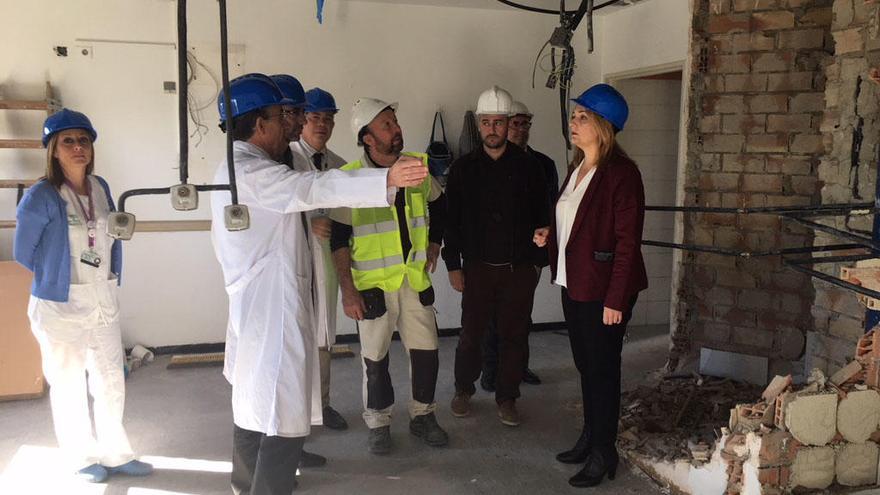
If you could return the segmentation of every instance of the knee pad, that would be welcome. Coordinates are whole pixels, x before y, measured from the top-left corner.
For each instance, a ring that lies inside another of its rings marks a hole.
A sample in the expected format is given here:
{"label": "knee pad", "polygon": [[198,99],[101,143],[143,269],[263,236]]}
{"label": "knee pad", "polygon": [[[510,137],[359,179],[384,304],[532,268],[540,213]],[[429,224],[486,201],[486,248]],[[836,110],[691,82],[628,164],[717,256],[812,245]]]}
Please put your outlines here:
{"label": "knee pad", "polygon": [[393,389],[389,372],[389,356],[387,353],[385,357],[378,361],[363,358],[365,366],[365,373],[367,384],[367,407],[371,409],[383,409],[391,406],[394,402],[394,398]]}

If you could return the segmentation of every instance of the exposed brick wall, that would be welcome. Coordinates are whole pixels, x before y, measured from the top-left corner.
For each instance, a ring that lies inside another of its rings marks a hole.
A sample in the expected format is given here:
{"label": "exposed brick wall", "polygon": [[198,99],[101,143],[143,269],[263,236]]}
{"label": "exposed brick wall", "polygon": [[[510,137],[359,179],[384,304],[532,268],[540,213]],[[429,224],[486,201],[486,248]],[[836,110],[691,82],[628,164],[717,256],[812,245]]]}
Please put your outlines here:
{"label": "exposed brick wall", "polygon": [[[839,203],[873,201],[878,158],[878,137],[880,133],[880,115],[878,111],[878,86],[868,79],[868,67],[876,67],[880,61],[880,41],[878,37],[880,6],[874,0],[834,0],[833,5],[833,22],[830,29],[834,42],[834,55],[825,71],[827,79],[825,95],[826,111],[821,130],[825,135],[824,155],[818,168],[818,176],[822,183],[821,196],[823,203]],[[852,293],[821,282],[815,282],[816,298],[812,310],[814,320],[805,365],[832,372],[852,358],[851,347],[864,332],[864,307],[859,304]],[[848,223],[851,228],[871,230],[871,217],[852,217]],[[839,228],[845,228],[847,221],[844,217],[823,221]],[[839,265],[821,266],[823,271],[838,275]],[[815,243],[820,244],[836,242],[824,235],[817,235]]]}
{"label": "exposed brick wall", "polygon": [[[820,203],[819,156],[825,146],[820,130],[824,109],[825,76],[822,69],[830,57],[832,0],[694,0],[693,76],[691,84],[686,205],[714,207],[752,207],[807,205]],[[748,259],[689,252],[683,258],[681,299],[673,342],[672,362],[680,352],[696,351],[702,346],[771,357],[773,363],[786,363],[802,355],[805,331],[813,325],[810,309],[815,297],[811,279],[782,267],[778,256]],[[685,242],[749,251],[813,245],[813,232],[783,223],[776,217],[763,215],[698,214],[685,216]]]}

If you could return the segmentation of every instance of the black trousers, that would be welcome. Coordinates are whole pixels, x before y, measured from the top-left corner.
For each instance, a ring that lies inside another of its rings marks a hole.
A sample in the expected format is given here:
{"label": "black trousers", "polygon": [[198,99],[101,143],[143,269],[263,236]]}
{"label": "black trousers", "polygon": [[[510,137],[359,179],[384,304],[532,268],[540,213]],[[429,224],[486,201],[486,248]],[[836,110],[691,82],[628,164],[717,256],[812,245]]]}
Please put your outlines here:
{"label": "black trousers", "polygon": [[[498,347],[499,340],[497,329],[497,319],[493,317],[491,322],[487,329],[485,337],[482,344],[482,374],[493,379],[496,375],[499,358]],[[523,369],[524,373],[528,368],[530,351],[527,339]],[[532,322],[529,318],[529,333],[531,330]]]}
{"label": "black trousers", "polygon": [[455,381],[456,391],[471,395],[475,393],[474,383],[481,373],[482,345],[485,333],[493,315],[497,315],[497,328],[499,339],[499,361],[496,382],[496,402],[500,403],[510,399],[518,398],[527,346],[530,311],[537,282],[537,272],[533,265],[509,266],[493,266],[478,262],[470,262],[464,266],[465,287],[462,299],[462,329],[456,350],[455,371]]}
{"label": "black trousers", "polygon": [[234,495],[291,495],[296,486],[296,473],[300,460],[305,437],[292,437],[268,436],[262,433],[243,429],[234,424],[234,438],[231,483]]}
{"label": "black trousers", "polygon": [[624,335],[637,297],[633,296],[620,324],[607,326],[603,322],[604,305],[602,301],[581,302],[570,299],[566,290],[562,288],[562,304],[574,361],[580,376],[583,405],[584,430],[590,433],[592,446],[606,451],[614,448],[617,437],[620,408],[621,356]]}

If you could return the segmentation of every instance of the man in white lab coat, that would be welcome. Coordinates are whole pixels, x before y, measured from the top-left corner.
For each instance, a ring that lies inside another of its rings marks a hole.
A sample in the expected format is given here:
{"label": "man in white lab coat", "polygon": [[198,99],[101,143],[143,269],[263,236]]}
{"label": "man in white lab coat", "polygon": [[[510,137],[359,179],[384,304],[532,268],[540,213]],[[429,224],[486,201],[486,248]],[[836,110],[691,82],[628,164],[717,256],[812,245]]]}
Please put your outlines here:
{"label": "man in white lab coat", "polygon": [[[317,318],[316,328],[320,373],[323,425],[334,430],[344,430],[348,428],[346,420],[330,405],[331,347],[336,341],[336,321],[339,286],[329,246],[331,221],[325,208],[308,212],[307,216],[311,230],[311,247],[314,258],[313,266],[316,291],[315,305]],[[335,116],[338,111],[333,95],[320,88],[314,88],[304,93],[305,109],[305,119],[300,138],[290,143],[292,167],[299,171],[322,171],[341,168],[347,162],[327,147],[335,126]]]}
{"label": "man in white lab coat", "polygon": [[[212,192],[212,242],[224,275],[229,307],[224,375],[231,384],[234,431],[232,486],[234,494],[267,495],[290,495],[296,485],[295,472],[299,462],[303,441],[312,424],[321,424],[320,402],[312,400],[312,390],[319,390],[313,292],[312,258],[302,212],[339,206],[372,207],[389,205],[397,188],[418,184],[425,178],[424,167],[416,160],[402,160],[389,170],[298,172],[279,162],[288,148],[287,134],[293,123],[281,106],[289,103],[269,77],[252,73],[230,82],[234,167],[240,202],[249,208],[250,226],[246,230],[229,232],[224,227],[224,206],[229,199],[225,192]],[[217,169],[215,183],[228,183],[228,167],[224,160]],[[218,98],[221,120],[227,116],[222,93]]]}

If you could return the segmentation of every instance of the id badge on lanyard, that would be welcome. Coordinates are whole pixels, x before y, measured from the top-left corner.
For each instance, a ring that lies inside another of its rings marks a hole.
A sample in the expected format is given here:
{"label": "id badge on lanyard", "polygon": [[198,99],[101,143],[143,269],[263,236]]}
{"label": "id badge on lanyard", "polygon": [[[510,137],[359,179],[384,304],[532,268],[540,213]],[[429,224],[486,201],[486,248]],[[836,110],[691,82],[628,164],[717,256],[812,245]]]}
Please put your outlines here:
{"label": "id badge on lanyard", "polygon": [[102,261],[100,257],[95,250],[95,243],[97,234],[96,227],[96,219],[94,203],[92,196],[91,184],[87,176],[86,181],[86,190],[88,198],[88,208],[85,207],[70,181],[64,181],[73,192],[78,205],[86,221],[88,240],[88,248],[81,253],[80,262],[93,267],[98,268]]}

